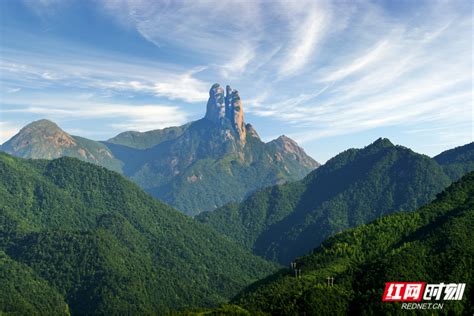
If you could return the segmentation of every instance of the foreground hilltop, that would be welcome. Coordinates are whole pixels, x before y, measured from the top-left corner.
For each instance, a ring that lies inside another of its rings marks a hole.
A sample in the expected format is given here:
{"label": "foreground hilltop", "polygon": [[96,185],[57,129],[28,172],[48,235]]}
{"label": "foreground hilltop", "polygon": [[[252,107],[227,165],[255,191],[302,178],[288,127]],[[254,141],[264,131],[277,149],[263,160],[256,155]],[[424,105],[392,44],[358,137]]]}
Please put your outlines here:
{"label": "foreground hilltop", "polygon": [[[295,261],[297,266],[301,271],[301,278],[295,278],[292,269],[285,269],[251,286],[234,299],[234,302],[249,310],[251,314],[264,313],[283,315],[404,315],[411,312],[400,308],[402,303],[381,302],[386,282],[425,282],[430,284],[466,283],[463,300],[431,300],[445,305],[441,311],[412,311],[413,313],[430,315],[434,312],[446,315],[470,315],[474,312],[472,283],[473,285],[474,236],[472,228],[474,224],[474,173],[470,173],[438,195],[434,201],[413,212],[403,212],[383,217],[371,223],[337,234],[323,242],[323,244]],[[333,278],[333,285],[328,286],[328,277]]]}
{"label": "foreground hilltop", "polygon": [[310,157],[290,138],[282,136],[268,143],[262,141],[254,127],[244,121],[244,105],[239,92],[229,86],[224,90],[218,83],[211,87],[204,118],[181,126],[146,132],[124,132],[104,142],[98,142],[67,134],[51,121],[43,120],[34,122],[25,127],[16,135],[1,146],[1,150],[18,157],[51,159],[63,156],[69,156],[100,165],[123,174],[135,182],[154,197],[170,204],[186,214],[195,215],[203,211],[208,211],[232,201],[239,201],[252,192],[267,186],[300,179],[320,165]]}

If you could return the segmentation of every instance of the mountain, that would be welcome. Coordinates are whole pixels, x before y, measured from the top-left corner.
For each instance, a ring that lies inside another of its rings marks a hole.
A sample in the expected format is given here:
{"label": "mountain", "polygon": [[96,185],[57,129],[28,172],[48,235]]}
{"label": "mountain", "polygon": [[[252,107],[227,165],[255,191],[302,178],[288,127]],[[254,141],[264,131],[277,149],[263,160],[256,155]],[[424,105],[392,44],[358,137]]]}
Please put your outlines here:
{"label": "mountain", "polygon": [[153,196],[171,205],[189,215],[195,215],[203,211],[209,211],[232,201],[240,201],[250,194],[264,187],[272,185],[301,179],[320,165],[310,157],[290,138],[283,136],[268,143],[262,141],[253,126],[244,122],[244,107],[239,92],[227,86],[226,91],[217,83],[211,87],[205,118],[181,126],[146,132],[124,132],[104,142],[97,142],[69,135],[60,130],[54,123],[44,120],[32,123],[2,146],[1,150],[19,157],[52,159],[61,156],[70,156],[98,164],[110,169],[121,172]]}
{"label": "mountain", "polygon": [[241,203],[231,203],[214,211],[200,214],[196,218],[228,236],[260,256],[286,264],[296,257],[304,254],[318,245],[327,237],[351,227],[355,227],[394,212],[413,210],[429,202],[451,182],[442,169],[434,160],[424,155],[420,155],[405,147],[393,145],[389,140],[381,138],[363,149],[350,149],[334,157],[300,181],[266,188],[253,194]]}
{"label": "mountain", "polygon": [[23,158],[44,159],[53,159],[65,156],[73,157],[85,161],[100,165],[115,171],[120,171],[123,164],[115,158],[110,150],[103,144],[84,138],[70,135],[62,130],[53,122],[43,119],[31,123],[22,128],[18,133],[0,147],[1,151]]}
{"label": "mountain", "polygon": [[319,166],[319,164],[315,164],[314,160],[306,154],[304,150],[292,139],[284,135],[283,135],[275,139],[266,144],[276,149],[278,155],[282,155],[281,159],[285,161],[289,164],[293,164],[292,169],[297,169],[301,166],[305,166],[313,169]]}
{"label": "mountain", "polygon": [[[444,304],[442,311],[424,310],[410,311],[414,314],[472,315],[474,311],[473,291],[474,241],[474,173],[470,173],[438,195],[435,201],[413,212],[402,212],[382,217],[371,223],[337,234],[323,242],[319,247],[295,261],[297,269],[301,269],[300,278],[295,278],[295,273],[290,269],[284,269],[250,286],[232,301],[244,313],[246,309],[251,314],[263,313],[285,315],[401,315],[409,314],[410,310],[401,310],[401,303],[381,302],[386,282],[424,282],[433,284],[442,283],[466,283],[463,299],[459,301],[439,301]],[[328,277],[334,278],[333,286],[328,286]]]}
{"label": "mountain", "polygon": [[433,158],[436,161],[442,166],[448,176],[454,181],[459,179],[465,174],[469,172],[474,171],[474,142],[448,150],[441,153]]}
{"label": "mountain", "polygon": [[0,274],[2,281],[0,288],[0,313],[38,314],[162,314],[170,311],[197,306],[211,306],[225,302],[248,284],[261,278],[275,270],[277,266],[253,255],[217,232],[150,197],[134,184],[117,173],[73,158],[64,157],[52,160],[27,160],[0,153],[0,264]]}
{"label": "mountain", "polygon": [[[195,215],[203,211],[209,211],[230,201],[239,201],[249,194],[263,187],[292,180],[299,180],[319,165],[311,158],[293,141],[285,136],[269,143],[263,143],[252,125],[244,123],[244,109],[239,92],[227,86],[225,91],[218,83],[211,87],[205,117],[185,126],[162,132],[160,139],[167,138],[152,147],[141,149],[136,145],[130,146],[130,138],[112,139],[113,144],[105,143],[117,158],[124,162],[124,173],[154,197],[164,201],[190,215]],[[140,134],[134,134],[143,138],[135,142],[140,144],[147,136]]]}

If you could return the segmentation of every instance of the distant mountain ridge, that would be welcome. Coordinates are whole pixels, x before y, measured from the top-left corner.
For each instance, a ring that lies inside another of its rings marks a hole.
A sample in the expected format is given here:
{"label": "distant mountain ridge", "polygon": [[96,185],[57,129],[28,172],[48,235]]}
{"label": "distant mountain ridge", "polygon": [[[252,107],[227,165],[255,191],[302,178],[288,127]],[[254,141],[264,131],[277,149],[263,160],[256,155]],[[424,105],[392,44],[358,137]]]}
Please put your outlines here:
{"label": "distant mountain ridge", "polygon": [[[269,187],[254,193],[241,203],[231,203],[213,211],[199,214],[196,218],[230,237],[260,256],[286,264],[294,258],[305,253],[320,244],[325,238],[348,228],[357,226],[394,212],[413,210],[429,202],[453,180],[444,172],[445,168],[427,156],[418,154],[407,148],[393,145],[388,139],[381,138],[363,149],[349,149],[334,157],[300,181]],[[473,171],[474,167],[470,168],[469,160],[463,171]]]}
{"label": "distant mountain ridge", "polygon": [[470,171],[474,170],[474,142],[448,150],[441,153],[433,158],[436,161],[442,166],[446,173],[453,181],[457,180]]}
{"label": "distant mountain ridge", "polygon": [[130,178],[153,196],[190,215],[195,215],[203,211],[208,211],[232,201],[241,201],[244,197],[261,188],[271,185],[300,179],[320,165],[310,157],[292,140],[284,136],[268,143],[262,142],[253,126],[244,122],[244,108],[239,92],[227,86],[225,91],[218,83],[211,87],[205,118],[180,126],[145,132],[124,132],[104,142],[98,142],[67,134],[51,121],[43,120],[31,123],[0,147],[2,151],[19,157],[51,159],[63,156],[70,156],[120,172]]}

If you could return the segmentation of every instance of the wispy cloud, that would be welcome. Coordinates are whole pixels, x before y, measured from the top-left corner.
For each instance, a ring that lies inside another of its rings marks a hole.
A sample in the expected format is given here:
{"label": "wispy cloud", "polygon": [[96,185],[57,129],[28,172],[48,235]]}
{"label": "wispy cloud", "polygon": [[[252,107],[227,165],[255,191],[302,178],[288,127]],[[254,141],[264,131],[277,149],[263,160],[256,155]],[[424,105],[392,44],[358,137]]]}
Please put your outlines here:
{"label": "wispy cloud", "polygon": [[[43,88],[55,86],[67,86],[76,88],[105,89],[113,91],[121,91],[140,92],[175,100],[182,100],[186,102],[201,102],[207,100],[210,83],[198,79],[193,76],[205,68],[199,68],[188,70],[176,68],[172,69],[167,65],[154,64],[146,61],[136,60],[134,64],[121,60],[109,60],[105,64],[101,57],[72,55],[67,58],[58,58],[53,61],[46,56],[21,52],[10,52],[8,56],[0,61],[0,70],[2,74],[0,81],[6,84],[15,85],[19,88]],[[73,66],[68,61],[69,57],[75,61]]]}
{"label": "wispy cloud", "polygon": [[124,91],[131,91],[148,93],[167,98],[171,100],[181,100],[192,103],[195,102],[203,102],[207,100],[208,96],[207,90],[209,89],[210,84],[197,79],[192,76],[197,70],[193,70],[182,74],[169,74],[167,78],[159,81],[151,82],[147,80],[115,81],[104,81],[99,82],[99,86],[108,89]]}
{"label": "wispy cloud", "polygon": [[227,61],[222,65],[218,66],[220,68],[222,76],[227,79],[235,79],[235,77],[244,74],[247,69],[247,66],[251,63],[254,58],[256,58],[256,54],[255,49],[247,45],[240,48],[238,53],[231,60]]}
{"label": "wispy cloud", "polygon": [[24,99],[6,100],[7,105],[2,111],[6,114],[34,114],[40,117],[48,118],[58,122],[66,120],[84,120],[103,119],[112,120],[112,123],[106,124],[116,130],[131,130],[144,131],[172,126],[182,125],[189,120],[188,115],[178,107],[174,106],[158,104],[147,104],[143,105],[110,103],[98,102],[88,99],[84,99],[80,101],[66,101],[62,99],[44,97],[40,100]]}
{"label": "wispy cloud", "polygon": [[291,30],[291,37],[288,45],[286,49],[286,53],[282,58],[282,65],[278,72],[284,76],[293,74],[301,69],[311,61],[314,52],[324,37],[325,32],[329,25],[331,17],[327,5],[321,5],[321,3],[313,1],[309,2],[293,2],[284,2],[283,8],[288,15],[289,23]]}
{"label": "wispy cloud", "polygon": [[176,99],[181,99],[188,102],[193,102],[206,101],[208,97],[208,93],[207,92],[210,87],[209,83],[201,81],[193,77],[193,74],[197,71],[190,71],[190,72],[171,77],[167,80],[162,82],[158,82],[154,83],[153,89],[156,95],[163,96],[173,100]]}
{"label": "wispy cloud", "polygon": [[56,14],[63,8],[68,5],[73,1],[69,0],[23,0],[23,3],[28,7],[39,17],[43,19],[47,19]]}
{"label": "wispy cloud", "polygon": [[5,92],[8,93],[15,93],[21,91],[21,88],[6,88]]}
{"label": "wispy cloud", "polygon": [[345,65],[341,68],[321,78],[322,82],[330,81],[334,81],[342,79],[356,72],[361,70],[377,61],[384,60],[384,57],[386,57],[386,53],[390,52],[391,50],[387,41],[385,40],[378,43],[372,48],[366,54],[358,58],[349,64]]}
{"label": "wispy cloud", "polygon": [[260,11],[261,7],[259,2],[233,0],[224,2],[208,1],[158,1],[108,0],[101,1],[106,10],[121,23],[128,27],[133,27],[147,40],[162,49],[168,49],[172,46],[178,48],[178,52],[192,53],[195,58],[210,58],[214,64],[234,63],[238,66],[245,66],[252,54],[253,48],[257,43],[261,34],[260,28],[263,17]]}
{"label": "wispy cloud", "polygon": [[135,28],[144,38],[161,49],[166,50],[171,46],[179,48],[179,53],[183,51],[196,57],[212,61],[208,64],[219,65],[222,77],[231,79],[241,75],[251,75],[260,68],[269,65],[279,65],[273,71],[284,77],[296,74],[313,61],[314,55],[331,26],[331,4],[326,1],[258,1],[234,0],[222,2],[210,1],[178,1],[172,2],[120,0],[104,0],[102,2],[107,11],[125,26]]}
{"label": "wispy cloud", "polygon": [[[256,103],[250,109],[254,115],[278,120],[301,130],[292,134],[299,142],[307,142],[338,135],[346,135],[377,128],[393,126],[404,129],[412,128],[419,124],[429,122],[437,126],[472,126],[472,73],[467,70],[472,68],[471,54],[472,50],[469,41],[459,41],[460,36],[470,37],[472,18],[454,13],[447,8],[434,7],[431,14],[440,18],[435,22],[431,20],[419,20],[415,26],[384,17],[378,10],[370,12],[371,18],[368,22],[347,26],[355,34],[371,34],[366,38],[361,37],[361,42],[366,43],[349,52],[343,52],[312,74],[311,84],[305,84],[307,91],[296,96],[277,98],[270,96]],[[383,29],[368,31],[373,20],[383,20]],[[468,128],[456,133],[464,135],[461,139],[472,139],[472,130]],[[446,137],[450,129],[443,129],[443,138],[454,140],[454,137]]]}
{"label": "wispy cloud", "polygon": [[[388,127],[404,132],[411,131],[414,139],[427,134],[418,128],[443,127],[432,131],[432,142],[460,142],[472,139],[472,77],[472,12],[470,3],[459,1],[411,1],[394,4],[386,1],[319,1],[255,0],[207,1],[100,0],[88,3],[87,10],[105,25],[109,25],[114,33],[106,42],[132,37],[140,45],[138,59],[133,53],[133,44],[118,53],[114,50],[119,44],[108,50],[100,50],[85,41],[74,43],[63,40],[61,32],[39,39],[31,35],[13,33],[11,43],[31,43],[31,49],[5,46],[1,48],[0,77],[2,105],[15,104],[10,110],[31,110],[34,115],[47,115],[47,109],[59,118],[84,116],[92,117],[93,103],[100,104],[107,111],[96,114],[103,120],[109,115],[118,119],[103,126],[141,128],[179,124],[170,117],[196,118],[198,106],[203,110],[211,83],[230,84],[241,92],[248,121],[256,120],[262,137],[284,133],[292,135],[300,141],[312,144],[319,139],[379,130]],[[54,26],[54,15],[67,13],[68,2],[46,1],[26,1],[32,11]],[[61,100],[81,108],[84,101],[84,114],[61,104]],[[149,105],[157,105],[158,112],[153,112]],[[134,106],[142,106],[141,110],[136,115]],[[69,14],[77,17],[72,5]],[[118,106],[114,112],[111,107],[114,101]],[[37,100],[48,100],[51,104],[41,103]],[[164,116],[162,121],[153,117]]]}

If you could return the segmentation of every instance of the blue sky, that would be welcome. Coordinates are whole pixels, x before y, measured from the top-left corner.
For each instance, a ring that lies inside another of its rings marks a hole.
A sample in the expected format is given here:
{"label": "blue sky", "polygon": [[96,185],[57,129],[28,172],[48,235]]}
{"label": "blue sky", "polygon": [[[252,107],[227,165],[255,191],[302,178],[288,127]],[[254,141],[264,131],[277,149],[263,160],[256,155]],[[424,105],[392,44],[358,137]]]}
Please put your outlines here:
{"label": "blue sky", "polygon": [[203,117],[210,87],[215,81],[238,89],[243,99],[246,121],[254,125],[262,138],[267,141],[284,134],[294,138],[314,158],[322,162],[350,147],[363,147],[379,137],[388,137],[394,142],[432,156],[446,149],[473,141],[472,83],[472,1],[197,1],[98,0],[94,1],[52,0],[14,1],[0,1],[1,18],[0,57],[0,142],[4,142],[30,121],[45,118],[53,120],[69,133],[99,140],[105,140],[125,130],[148,130],[181,124]]}

